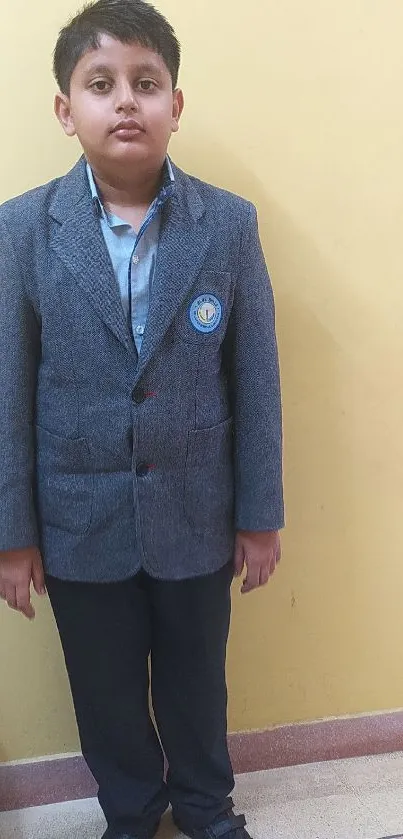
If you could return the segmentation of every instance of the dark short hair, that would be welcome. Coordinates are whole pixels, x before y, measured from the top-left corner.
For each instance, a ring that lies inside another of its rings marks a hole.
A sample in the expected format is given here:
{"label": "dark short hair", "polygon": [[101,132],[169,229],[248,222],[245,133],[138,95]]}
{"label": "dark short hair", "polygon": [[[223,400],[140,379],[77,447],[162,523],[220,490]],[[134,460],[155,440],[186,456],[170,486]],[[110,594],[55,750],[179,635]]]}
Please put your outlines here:
{"label": "dark short hair", "polygon": [[177,85],[181,55],[181,48],[173,28],[163,15],[145,0],[99,0],[88,4],[75,16],[67,24],[60,32],[53,56],[53,69],[56,80],[62,93],[69,95],[71,78],[76,66],[84,54],[90,50],[99,48],[101,34],[107,34],[124,43],[137,43],[158,53],[163,59],[171,75],[174,89]]}

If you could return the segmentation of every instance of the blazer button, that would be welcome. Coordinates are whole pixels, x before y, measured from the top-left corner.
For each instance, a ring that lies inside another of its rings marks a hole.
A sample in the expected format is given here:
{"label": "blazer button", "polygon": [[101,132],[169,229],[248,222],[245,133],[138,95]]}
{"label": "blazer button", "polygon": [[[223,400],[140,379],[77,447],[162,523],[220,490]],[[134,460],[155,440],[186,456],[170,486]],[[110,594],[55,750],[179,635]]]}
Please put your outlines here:
{"label": "blazer button", "polygon": [[143,387],[137,387],[133,390],[132,395],[132,397],[133,401],[137,404],[142,404],[146,399],[146,393]]}
{"label": "blazer button", "polygon": [[149,473],[150,469],[150,468],[149,464],[145,463],[139,463],[136,468],[136,473],[138,477],[144,477]]}

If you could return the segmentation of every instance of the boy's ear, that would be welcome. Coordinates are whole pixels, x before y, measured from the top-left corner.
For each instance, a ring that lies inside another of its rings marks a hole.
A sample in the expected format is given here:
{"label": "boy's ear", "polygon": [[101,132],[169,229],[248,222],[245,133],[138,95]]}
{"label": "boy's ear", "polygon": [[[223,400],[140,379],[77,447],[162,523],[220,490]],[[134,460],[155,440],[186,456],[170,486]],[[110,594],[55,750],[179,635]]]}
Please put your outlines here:
{"label": "boy's ear", "polygon": [[184,107],[184,96],[182,90],[176,89],[173,95],[173,103],[172,126],[172,133],[179,131],[179,126],[180,120]]}
{"label": "boy's ear", "polygon": [[73,118],[72,118],[70,101],[68,97],[60,92],[58,92],[55,97],[54,106],[54,111],[56,116],[63,128],[63,129],[67,136],[72,137],[76,134]]}

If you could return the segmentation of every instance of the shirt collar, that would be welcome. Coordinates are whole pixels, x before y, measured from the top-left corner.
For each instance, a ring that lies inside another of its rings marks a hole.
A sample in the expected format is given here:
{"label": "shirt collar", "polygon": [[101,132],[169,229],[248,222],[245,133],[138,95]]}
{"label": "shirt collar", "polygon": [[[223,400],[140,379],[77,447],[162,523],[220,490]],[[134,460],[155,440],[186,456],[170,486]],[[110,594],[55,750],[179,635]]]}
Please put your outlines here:
{"label": "shirt collar", "polygon": [[[152,205],[152,208],[161,207],[172,195],[175,184],[175,176],[170,158],[167,156],[164,166],[162,183],[160,191]],[[99,215],[103,217],[107,221],[109,221],[108,216],[100,197],[95,180],[92,169],[87,161],[86,168],[91,194],[92,200]]]}

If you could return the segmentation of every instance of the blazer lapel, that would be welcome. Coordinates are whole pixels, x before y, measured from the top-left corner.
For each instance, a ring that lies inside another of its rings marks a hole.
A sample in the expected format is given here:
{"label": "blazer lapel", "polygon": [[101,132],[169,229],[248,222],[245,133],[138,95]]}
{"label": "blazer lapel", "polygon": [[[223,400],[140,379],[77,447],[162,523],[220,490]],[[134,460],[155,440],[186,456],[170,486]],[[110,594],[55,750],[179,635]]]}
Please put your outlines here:
{"label": "blazer lapel", "polygon": [[[74,168],[58,184],[49,212],[58,223],[57,229],[53,232],[50,243],[102,320],[128,350],[136,355],[136,348],[123,311],[120,293],[98,218],[95,212],[87,180],[85,159],[81,158]],[[200,223],[205,211],[204,203],[192,182],[183,172],[174,167],[176,185],[174,195],[164,207],[155,273],[152,287],[148,319],[135,377],[137,381],[160,344],[176,313],[182,304],[203,264],[210,244],[210,238],[204,226]]]}
{"label": "blazer lapel", "polygon": [[59,224],[51,239],[50,244],[89,300],[102,320],[129,351],[137,353],[124,313],[119,290],[113,268],[91,197],[87,181],[84,158],[82,158],[70,173],[61,180],[49,210],[50,214]]}
{"label": "blazer lapel", "polygon": [[151,294],[148,318],[136,374],[137,381],[161,343],[176,313],[182,304],[202,267],[210,244],[210,238],[205,228],[200,222],[205,211],[204,202],[188,177],[175,167],[175,194],[164,208],[161,228],[156,267]]}

